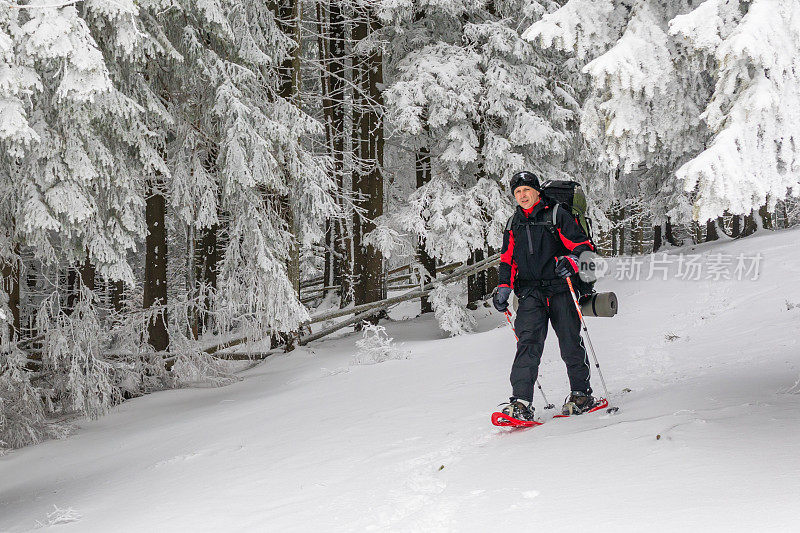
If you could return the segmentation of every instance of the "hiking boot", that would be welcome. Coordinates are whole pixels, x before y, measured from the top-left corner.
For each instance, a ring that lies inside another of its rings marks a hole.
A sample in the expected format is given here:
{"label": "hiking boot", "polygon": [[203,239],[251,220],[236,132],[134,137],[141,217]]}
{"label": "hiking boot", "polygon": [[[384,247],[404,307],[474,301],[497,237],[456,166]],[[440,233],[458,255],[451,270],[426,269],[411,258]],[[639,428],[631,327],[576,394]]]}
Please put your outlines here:
{"label": "hiking boot", "polygon": [[583,413],[590,410],[598,404],[597,400],[588,393],[579,391],[572,391],[565,401],[562,411],[562,415],[574,415]]}
{"label": "hiking boot", "polygon": [[509,403],[502,409],[502,413],[512,418],[525,421],[534,421],[534,408],[532,404],[522,400],[511,397]]}

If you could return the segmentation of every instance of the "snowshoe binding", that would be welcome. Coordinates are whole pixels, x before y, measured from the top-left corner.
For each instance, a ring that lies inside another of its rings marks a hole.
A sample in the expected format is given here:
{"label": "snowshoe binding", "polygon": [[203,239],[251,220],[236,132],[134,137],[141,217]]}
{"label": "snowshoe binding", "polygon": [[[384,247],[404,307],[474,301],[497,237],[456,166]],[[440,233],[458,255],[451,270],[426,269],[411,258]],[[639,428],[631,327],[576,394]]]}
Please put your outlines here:
{"label": "snowshoe binding", "polygon": [[534,406],[518,399],[511,397],[509,402],[505,404],[500,404],[503,408],[501,412],[496,412],[492,414],[492,423],[497,426],[524,427],[531,427],[542,424],[535,420]]}
{"label": "snowshoe binding", "polygon": [[565,401],[560,415],[555,415],[555,417],[564,417],[597,411],[608,406],[607,400],[601,398],[597,399],[593,397],[588,393],[580,391],[572,391]]}

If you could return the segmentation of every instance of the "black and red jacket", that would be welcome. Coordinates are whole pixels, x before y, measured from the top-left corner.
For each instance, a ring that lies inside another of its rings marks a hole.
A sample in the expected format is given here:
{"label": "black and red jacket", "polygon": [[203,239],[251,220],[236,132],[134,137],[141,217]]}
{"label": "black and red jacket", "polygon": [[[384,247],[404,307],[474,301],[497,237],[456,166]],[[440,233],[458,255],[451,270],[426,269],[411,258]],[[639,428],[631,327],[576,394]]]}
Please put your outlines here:
{"label": "black and red jacket", "polygon": [[557,204],[546,199],[541,199],[527,211],[518,206],[512,218],[510,228],[504,232],[499,271],[499,286],[518,288],[541,286],[542,281],[546,282],[560,279],[555,272],[556,257],[571,254],[577,256],[586,251],[593,251],[594,247],[580,226],[565,208],[558,207],[555,228],[552,228],[552,210],[556,208]]}

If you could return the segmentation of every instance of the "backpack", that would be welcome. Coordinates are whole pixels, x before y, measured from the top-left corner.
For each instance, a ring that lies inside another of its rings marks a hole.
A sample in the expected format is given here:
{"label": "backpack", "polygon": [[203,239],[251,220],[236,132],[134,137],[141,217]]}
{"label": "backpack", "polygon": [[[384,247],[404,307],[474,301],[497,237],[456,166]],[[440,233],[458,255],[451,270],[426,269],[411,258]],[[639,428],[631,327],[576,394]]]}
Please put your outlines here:
{"label": "backpack", "polygon": [[546,197],[554,201],[573,215],[576,221],[587,236],[594,247],[593,235],[591,219],[586,216],[586,212],[588,207],[586,197],[580,185],[574,181],[550,180],[545,182],[542,188],[542,194]]}
{"label": "backpack", "polygon": [[[591,219],[586,216],[587,207],[587,200],[580,184],[574,181],[562,180],[548,180],[542,186],[540,194],[555,203],[552,213],[552,221],[537,224],[544,225],[554,238],[558,239],[556,230],[557,212],[560,207],[570,213],[589,239],[592,245],[596,249],[593,237],[592,224]],[[582,295],[591,294],[594,290],[594,281],[590,282],[582,280],[580,276],[575,276],[573,282],[576,290]],[[505,230],[507,231],[511,229],[513,218],[513,214],[508,220]]]}

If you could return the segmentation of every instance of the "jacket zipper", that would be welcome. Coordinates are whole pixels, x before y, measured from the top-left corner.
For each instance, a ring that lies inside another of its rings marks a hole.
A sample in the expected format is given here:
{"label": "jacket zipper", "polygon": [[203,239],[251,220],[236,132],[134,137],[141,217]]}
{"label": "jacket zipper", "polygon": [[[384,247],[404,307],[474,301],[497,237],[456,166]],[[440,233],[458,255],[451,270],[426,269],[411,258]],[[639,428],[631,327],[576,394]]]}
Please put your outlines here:
{"label": "jacket zipper", "polygon": [[528,240],[529,254],[533,256],[534,252],[532,244],[532,239],[530,229],[530,221],[528,220],[525,225],[526,227],[527,238]]}

